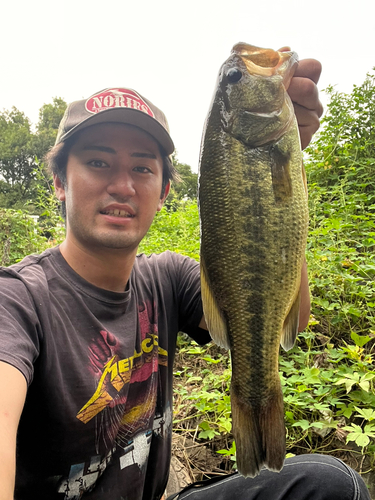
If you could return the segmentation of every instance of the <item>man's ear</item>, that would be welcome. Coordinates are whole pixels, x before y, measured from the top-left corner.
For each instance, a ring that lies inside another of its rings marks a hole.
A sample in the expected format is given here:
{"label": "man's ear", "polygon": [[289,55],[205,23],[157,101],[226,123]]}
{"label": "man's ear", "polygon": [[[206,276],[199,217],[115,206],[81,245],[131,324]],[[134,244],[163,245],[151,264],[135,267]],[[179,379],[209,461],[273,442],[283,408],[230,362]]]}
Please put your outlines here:
{"label": "man's ear", "polygon": [[65,193],[65,189],[64,185],[61,181],[59,177],[55,174],[53,174],[53,178],[54,184],[55,194],[59,201],[61,202],[65,201],[66,197]]}
{"label": "man's ear", "polygon": [[160,199],[157,209],[157,211],[159,211],[161,210],[166,199],[168,195],[170,190],[171,184],[169,181],[168,184],[166,186],[161,198]]}

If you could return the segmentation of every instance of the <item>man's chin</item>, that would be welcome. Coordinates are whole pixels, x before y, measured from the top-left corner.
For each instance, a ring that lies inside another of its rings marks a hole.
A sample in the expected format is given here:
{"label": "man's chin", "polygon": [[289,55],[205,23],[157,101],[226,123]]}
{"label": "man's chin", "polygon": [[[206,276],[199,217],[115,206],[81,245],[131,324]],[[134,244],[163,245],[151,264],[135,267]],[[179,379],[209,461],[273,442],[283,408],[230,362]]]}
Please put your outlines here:
{"label": "man's chin", "polygon": [[104,241],[100,242],[99,242],[98,246],[104,249],[112,250],[133,251],[137,249],[139,244],[138,240],[136,241],[132,241],[116,239],[111,239],[109,238]]}
{"label": "man's chin", "polygon": [[123,235],[119,235],[107,234],[105,235],[96,235],[93,237],[89,238],[85,241],[81,240],[81,244],[87,247],[92,251],[98,251],[100,252],[113,250],[126,251],[132,252],[137,249],[140,241],[139,238],[131,237],[126,237]]}

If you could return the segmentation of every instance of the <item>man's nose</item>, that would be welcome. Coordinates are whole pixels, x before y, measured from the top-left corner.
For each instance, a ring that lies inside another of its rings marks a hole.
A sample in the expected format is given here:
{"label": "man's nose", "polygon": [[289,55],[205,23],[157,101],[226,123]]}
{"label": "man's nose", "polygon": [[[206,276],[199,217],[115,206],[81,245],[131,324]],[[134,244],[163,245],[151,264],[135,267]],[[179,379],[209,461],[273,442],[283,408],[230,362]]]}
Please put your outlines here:
{"label": "man's nose", "polygon": [[121,171],[123,172],[118,172],[114,175],[111,178],[107,188],[108,193],[113,196],[117,195],[125,198],[134,196],[135,193],[134,180],[132,177],[131,172],[127,172]]}

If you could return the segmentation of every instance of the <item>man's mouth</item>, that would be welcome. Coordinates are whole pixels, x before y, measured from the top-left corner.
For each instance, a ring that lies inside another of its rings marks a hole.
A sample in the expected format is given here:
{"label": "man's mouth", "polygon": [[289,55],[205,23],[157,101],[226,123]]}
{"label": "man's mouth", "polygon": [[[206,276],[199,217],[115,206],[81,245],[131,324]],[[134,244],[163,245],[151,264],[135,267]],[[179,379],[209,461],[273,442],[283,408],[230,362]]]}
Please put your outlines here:
{"label": "man's mouth", "polygon": [[108,210],[104,210],[100,212],[101,214],[113,216],[118,217],[132,218],[135,216],[131,214],[124,210],[116,209],[110,209]]}

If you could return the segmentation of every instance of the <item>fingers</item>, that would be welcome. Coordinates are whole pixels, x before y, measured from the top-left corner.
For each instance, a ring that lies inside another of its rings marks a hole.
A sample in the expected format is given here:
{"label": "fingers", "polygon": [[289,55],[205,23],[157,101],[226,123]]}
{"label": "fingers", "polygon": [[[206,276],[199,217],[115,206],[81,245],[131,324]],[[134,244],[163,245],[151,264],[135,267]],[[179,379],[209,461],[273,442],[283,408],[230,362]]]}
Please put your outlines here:
{"label": "fingers", "polygon": [[308,146],[315,132],[319,129],[320,121],[318,115],[314,110],[310,110],[297,104],[293,103],[296,116],[299,128],[300,137],[301,141],[301,148],[304,149]]}
{"label": "fingers", "polygon": [[295,73],[288,88],[288,92],[293,103],[300,133],[302,149],[306,148],[310,142],[314,133],[319,129],[320,123],[319,119],[323,113],[323,106],[319,99],[319,94],[317,86],[320,76],[322,68],[320,62],[313,59],[306,59],[300,61]]}
{"label": "fingers", "polygon": [[322,116],[323,111],[323,107],[319,99],[319,93],[318,89],[316,85],[312,80],[307,77],[298,77],[294,76],[292,79],[288,89],[288,93],[293,103],[306,108],[310,110],[315,111],[318,117]]}
{"label": "fingers", "polygon": [[[300,132],[301,144],[302,149],[306,148],[310,142],[314,133],[319,129],[320,123],[319,119],[323,113],[323,106],[319,99],[319,94],[317,86],[321,73],[322,69],[321,63],[314,59],[302,59],[299,63],[287,91],[293,103],[296,116]],[[290,47],[286,46],[279,49],[279,52],[291,51]]]}
{"label": "fingers", "polygon": [[298,66],[294,75],[296,77],[308,78],[317,84],[321,75],[322,67],[320,62],[314,59],[304,59],[299,62]]}

